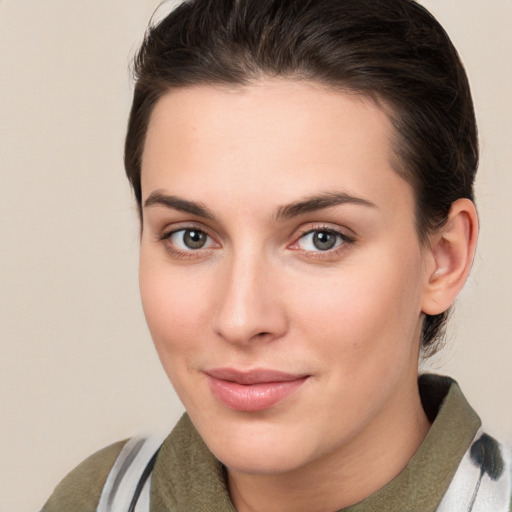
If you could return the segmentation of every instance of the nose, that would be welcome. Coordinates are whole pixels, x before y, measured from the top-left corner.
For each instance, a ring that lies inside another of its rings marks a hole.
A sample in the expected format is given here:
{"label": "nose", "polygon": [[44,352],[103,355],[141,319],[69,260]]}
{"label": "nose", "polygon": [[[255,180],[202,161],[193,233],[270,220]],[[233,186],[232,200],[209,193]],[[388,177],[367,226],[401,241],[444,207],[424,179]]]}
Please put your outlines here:
{"label": "nose", "polygon": [[274,267],[260,255],[234,257],[223,273],[223,280],[218,289],[218,301],[212,322],[212,327],[215,333],[229,343],[243,345],[257,341],[262,342],[267,342],[278,339],[284,335],[288,327],[288,321],[280,283],[277,277],[278,269]]}

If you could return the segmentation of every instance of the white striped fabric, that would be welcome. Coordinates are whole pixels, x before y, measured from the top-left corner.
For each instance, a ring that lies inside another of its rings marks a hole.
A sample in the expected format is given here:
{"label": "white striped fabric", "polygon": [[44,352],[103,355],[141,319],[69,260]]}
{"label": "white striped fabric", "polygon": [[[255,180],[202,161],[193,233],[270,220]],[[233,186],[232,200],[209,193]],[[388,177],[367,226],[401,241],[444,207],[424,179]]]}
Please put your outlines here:
{"label": "white striped fabric", "polygon": [[[144,471],[151,459],[165,439],[165,435],[154,435],[146,438],[134,437],[127,441],[120,453],[108,477],[102,492],[97,512],[128,512],[131,502]],[[146,481],[138,500],[134,512],[149,512],[149,494],[151,475]]]}
{"label": "white striped fabric", "polygon": [[[477,433],[471,446],[466,452],[448,489],[439,507],[437,512],[508,512],[511,501],[512,483],[512,476],[511,459],[509,451],[500,443],[480,429]],[[484,444],[484,450],[475,450],[480,444]],[[488,443],[480,443],[485,440]]]}

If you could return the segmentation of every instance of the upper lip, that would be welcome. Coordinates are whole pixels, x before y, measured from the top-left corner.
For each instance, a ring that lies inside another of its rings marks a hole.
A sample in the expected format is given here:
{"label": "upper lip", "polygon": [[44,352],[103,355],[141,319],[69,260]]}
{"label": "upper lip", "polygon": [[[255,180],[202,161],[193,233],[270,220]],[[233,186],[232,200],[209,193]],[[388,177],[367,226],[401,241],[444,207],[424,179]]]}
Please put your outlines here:
{"label": "upper lip", "polygon": [[309,376],[305,374],[292,374],[278,370],[268,369],[262,369],[240,370],[232,368],[215,368],[204,371],[206,374],[216,379],[233,382],[244,385],[267,383],[274,382],[285,382],[299,380]]}

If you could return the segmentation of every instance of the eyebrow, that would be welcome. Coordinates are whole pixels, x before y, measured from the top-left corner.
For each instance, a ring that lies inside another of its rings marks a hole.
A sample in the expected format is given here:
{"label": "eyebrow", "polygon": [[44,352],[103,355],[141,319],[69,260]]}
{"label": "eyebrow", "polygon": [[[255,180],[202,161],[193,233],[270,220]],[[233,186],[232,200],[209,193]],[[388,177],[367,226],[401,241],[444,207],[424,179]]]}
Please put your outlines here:
{"label": "eyebrow", "polygon": [[191,214],[208,219],[213,219],[214,215],[210,210],[200,203],[183,199],[173,195],[168,195],[159,190],[150,194],[144,203],[144,208],[156,205],[165,206],[165,207]]}
{"label": "eyebrow", "polygon": [[365,199],[357,197],[344,193],[329,192],[307,197],[304,199],[279,207],[276,214],[276,220],[283,219],[289,219],[304,214],[327,208],[345,204],[354,204],[372,208],[378,208],[375,204]]}
{"label": "eyebrow", "polygon": [[[278,207],[275,217],[276,220],[287,219],[308,213],[327,208],[345,204],[354,204],[374,208],[378,208],[375,204],[365,199],[353,196],[346,193],[339,193],[329,192],[307,197],[304,199],[285,205]],[[149,195],[144,204],[144,208],[156,205],[162,206],[208,219],[215,219],[214,215],[207,207],[200,203],[183,199],[173,195],[169,195],[159,190],[157,190]]]}

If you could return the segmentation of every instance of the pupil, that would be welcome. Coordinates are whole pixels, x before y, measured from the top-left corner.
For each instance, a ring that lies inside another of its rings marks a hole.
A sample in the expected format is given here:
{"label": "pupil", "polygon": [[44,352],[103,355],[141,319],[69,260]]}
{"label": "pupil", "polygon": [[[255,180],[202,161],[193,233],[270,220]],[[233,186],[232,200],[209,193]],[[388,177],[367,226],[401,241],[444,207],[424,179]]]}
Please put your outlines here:
{"label": "pupil", "polygon": [[320,250],[327,250],[331,249],[335,246],[336,242],[336,236],[333,234],[325,231],[315,232],[313,239],[313,243],[316,248]]}
{"label": "pupil", "polygon": [[202,248],[205,244],[206,240],[206,236],[204,232],[196,230],[187,230],[184,234],[184,242],[186,246],[192,249],[197,249]]}

